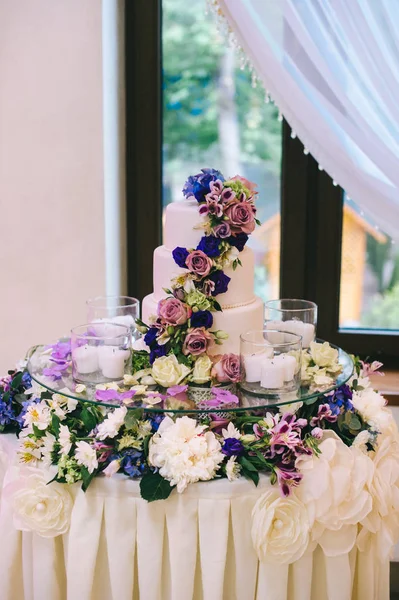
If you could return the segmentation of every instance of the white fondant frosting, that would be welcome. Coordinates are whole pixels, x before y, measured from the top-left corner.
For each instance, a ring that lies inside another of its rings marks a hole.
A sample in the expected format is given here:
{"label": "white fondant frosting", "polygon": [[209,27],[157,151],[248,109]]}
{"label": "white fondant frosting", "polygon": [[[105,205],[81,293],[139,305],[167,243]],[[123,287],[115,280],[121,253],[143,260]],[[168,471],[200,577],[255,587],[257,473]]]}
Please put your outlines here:
{"label": "white fondant frosting", "polygon": [[176,247],[192,248],[196,248],[201,238],[204,234],[203,228],[197,228],[206,221],[198,212],[198,204],[196,201],[186,200],[185,201],[172,203],[167,206],[165,212],[165,220],[163,234],[164,245],[167,249],[172,250]]}
{"label": "white fondant frosting", "polygon": [[[231,278],[227,292],[218,296],[217,300],[222,306],[232,306],[249,303],[254,300],[254,254],[250,248],[246,248],[239,254],[239,258],[242,264],[234,272],[232,267],[224,269],[225,274]],[[154,251],[153,271],[154,297],[158,301],[166,296],[164,289],[170,289],[171,281],[174,277],[182,274],[187,271],[178,267],[173,258],[171,251],[164,246],[160,246]]]}
{"label": "white fondant frosting", "polygon": [[[213,354],[233,353],[240,354],[240,335],[250,330],[259,330],[263,328],[264,318],[264,306],[262,300],[255,296],[253,302],[244,305],[226,309],[222,312],[213,312],[214,322],[211,330],[221,330],[225,331],[229,334],[229,338],[223,341],[223,344],[214,347]],[[157,312],[158,301],[155,299],[154,294],[150,294],[143,299],[142,308],[142,317],[144,322],[148,323],[149,317]]]}

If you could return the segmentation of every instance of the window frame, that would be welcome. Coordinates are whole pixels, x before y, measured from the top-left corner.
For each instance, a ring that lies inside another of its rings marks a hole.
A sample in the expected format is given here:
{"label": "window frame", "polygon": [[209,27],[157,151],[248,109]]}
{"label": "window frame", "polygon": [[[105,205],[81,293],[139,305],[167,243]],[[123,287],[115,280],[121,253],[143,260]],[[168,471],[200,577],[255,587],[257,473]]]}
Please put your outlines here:
{"label": "window frame", "polygon": [[[373,357],[392,367],[399,367],[399,352],[398,335],[372,330],[339,330],[339,316],[342,226],[343,220],[343,189],[333,185],[332,180],[319,166],[310,154],[305,154],[303,145],[298,138],[292,139],[290,126],[283,120],[282,141],[280,297],[305,298],[318,303],[318,336],[364,358]],[[162,184],[162,2],[155,0],[125,0],[126,119],[126,161],[127,249],[128,293],[141,299],[152,291],[152,271],[153,251],[161,242]]]}

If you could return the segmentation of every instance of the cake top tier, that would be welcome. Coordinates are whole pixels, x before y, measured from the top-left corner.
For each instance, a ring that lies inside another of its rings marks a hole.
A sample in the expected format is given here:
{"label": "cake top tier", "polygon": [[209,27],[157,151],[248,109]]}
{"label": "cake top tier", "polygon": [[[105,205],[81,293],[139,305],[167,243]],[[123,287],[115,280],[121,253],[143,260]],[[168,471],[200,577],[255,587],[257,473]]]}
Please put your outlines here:
{"label": "cake top tier", "polygon": [[199,214],[198,202],[195,200],[186,200],[169,204],[166,208],[164,231],[164,244],[168,250],[172,250],[178,246],[186,248],[196,248],[201,238],[204,234],[204,230],[200,227],[205,223],[205,218]]}

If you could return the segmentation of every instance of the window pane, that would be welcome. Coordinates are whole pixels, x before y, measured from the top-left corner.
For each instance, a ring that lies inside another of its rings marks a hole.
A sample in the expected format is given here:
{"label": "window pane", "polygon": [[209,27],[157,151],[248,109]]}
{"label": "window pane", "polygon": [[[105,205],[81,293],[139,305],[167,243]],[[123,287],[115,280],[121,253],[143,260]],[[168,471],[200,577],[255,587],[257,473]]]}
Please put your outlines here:
{"label": "window pane", "polygon": [[368,221],[363,212],[353,201],[345,198],[344,208],[341,271],[340,314],[340,328],[366,328],[395,330],[399,329],[399,250],[391,238]]}
{"label": "window pane", "polygon": [[265,93],[263,87],[252,88],[250,72],[240,69],[236,55],[218,31],[214,17],[206,12],[206,0],[163,0],[163,87],[164,97],[163,120],[163,202],[165,207],[168,203],[182,200],[182,187],[188,175],[196,173],[203,167],[218,168],[227,177],[239,174],[258,183],[258,216],[262,223],[248,242],[256,253],[256,293],[264,298],[279,297],[280,187],[280,175],[282,136],[281,124],[277,119],[277,110],[273,104],[265,102]]}

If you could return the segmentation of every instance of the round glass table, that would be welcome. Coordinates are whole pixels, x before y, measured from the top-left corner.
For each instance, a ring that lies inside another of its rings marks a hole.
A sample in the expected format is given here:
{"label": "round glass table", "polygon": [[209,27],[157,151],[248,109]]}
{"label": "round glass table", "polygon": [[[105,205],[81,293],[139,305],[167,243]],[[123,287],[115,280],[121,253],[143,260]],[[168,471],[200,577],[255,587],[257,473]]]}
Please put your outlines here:
{"label": "round glass table", "polygon": [[[156,387],[146,389],[154,397],[159,397],[156,404],[143,395],[136,394],[130,398],[123,397],[123,392],[129,390],[130,386],[120,385],[120,397],[101,400],[97,398],[99,386],[89,385],[82,386],[73,379],[71,365],[67,354],[64,360],[53,359],[51,352],[54,345],[40,345],[32,348],[28,353],[28,371],[35,382],[51,394],[60,394],[66,397],[98,406],[114,408],[122,405],[126,406],[129,410],[142,409],[146,412],[153,413],[201,414],[202,418],[208,413],[213,413],[222,409],[224,413],[256,412],[257,415],[271,409],[300,402],[310,404],[316,402],[319,397],[330,393],[348,381],[353,373],[353,362],[350,356],[343,350],[335,346],[338,351],[338,359],[342,369],[333,385],[321,391],[311,391],[305,387],[301,387],[299,391],[278,396],[268,395],[264,397],[260,397],[247,391],[238,390],[239,404],[229,405],[204,407],[202,403],[200,408],[193,402],[189,400],[182,401],[178,396],[169,396],[157,391]],[[69,339],[63,339],[59,342],[68,344]],[[57,369],[59,365],[63,366]]]}

